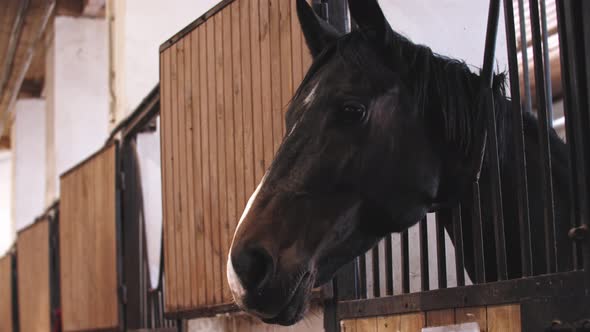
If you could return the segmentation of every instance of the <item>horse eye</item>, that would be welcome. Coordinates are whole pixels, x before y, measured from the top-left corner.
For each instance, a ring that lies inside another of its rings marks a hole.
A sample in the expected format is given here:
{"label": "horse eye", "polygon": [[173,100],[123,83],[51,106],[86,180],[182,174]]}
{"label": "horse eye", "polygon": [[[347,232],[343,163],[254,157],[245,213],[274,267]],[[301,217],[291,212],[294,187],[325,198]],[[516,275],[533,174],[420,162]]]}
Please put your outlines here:
{"label": "horse eye", "polygon": [[342,109],[337,116],[340,123],[347,124],[353,124],[362,122],[366,117],[366,109],[364,105],[360,104],[346,104]]}

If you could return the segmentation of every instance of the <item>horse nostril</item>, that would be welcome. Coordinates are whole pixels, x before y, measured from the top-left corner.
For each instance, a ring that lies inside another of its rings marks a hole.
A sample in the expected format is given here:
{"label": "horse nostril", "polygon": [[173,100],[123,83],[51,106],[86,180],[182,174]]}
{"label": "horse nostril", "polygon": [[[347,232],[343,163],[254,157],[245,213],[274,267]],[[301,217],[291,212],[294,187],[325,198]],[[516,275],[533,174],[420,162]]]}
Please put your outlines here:
{"label": "horse nostril", "polygon": [[244,250],[236,255],[232,255],[232,263],[235,271],[241,282],[243,287],[247,290],[261,289],[271,276],[273,272],[274,265],[273,260],[269,253],[265,250],[261,248],[253,248],[251,249]]}

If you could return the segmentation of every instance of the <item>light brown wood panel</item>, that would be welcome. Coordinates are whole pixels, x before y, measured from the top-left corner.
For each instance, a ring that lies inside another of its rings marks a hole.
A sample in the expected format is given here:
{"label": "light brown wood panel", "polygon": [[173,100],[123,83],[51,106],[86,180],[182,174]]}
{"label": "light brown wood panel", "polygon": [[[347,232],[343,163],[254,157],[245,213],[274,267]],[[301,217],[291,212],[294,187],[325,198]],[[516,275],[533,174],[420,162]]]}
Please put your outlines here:
{"label": "light brown wood panel", "polygon": [[473,322],[477,322],[480,328],[481,332],[487,332],[487,312],[485,307],[472,307],[470,308],[457,308],[455,311],[455,320],[457,324],[464,323]]}
{"label": "light brown wood panel", "polygon": [[199,309],[224,305],[233,301],[225,277],[226,261],[234,231],[245,204],[271,162],[284,134],[284,112],[304,73],[305,50],[293,3],[288,0],[236,0],[215,12],[207,14],[205,19],[180,34],[161,48],[161,136],[165,267],[166,312],[195,312]]}
{"label": "light brown wood panel", "polygon": [[12,295],[13,291],[12,278],[12,256],[8,255],[0,258],[0,331],[13,331],[13,310],[15,310],[12,305]]}
{"label": "light brown wood panel", "polygon": [[425,317],[424,313],[413,313],[409,314],[405,314],[400,316],[400,331],[409,332],[420,332],[423,327],[425,327]]}
{"label": "light brown wood panel", "polygon": [[60,233],[60,278],[62,282],[61,293],[64,331],[117,328],[119,324],[119,311],[117,257],[117,177],[117,146],[113,144],[105,148],[61,176],[60,181],[61,194]]}
{"label": "light brown wood panel", "polygon": [[488,306],[487,309],[487,332],[491,332],[510,331],[517,332],[521,331],[521,324],[520,305],[516,304],[510,304],[512,305]]}
{"label": "light brown wood panel", "polygon": [[343,332],[356,332],[358,331],[357,328],[356,320],[344,320],[340,322],[341,330]]}
{"label": "light brown wood panel", "polygon": [[398,316],[391,316],[387,317],[378,317],[377,320],[377,332],[399,332],[401,321],[400,317]]}
{"label": "light brown wood panel", "polygon": [[368,332],[377,332],[377,318],[375,317],[368,317],[370,318],[365,318],[356,320],[356,327],[357,331]]}
{"label": "light brown wood panel", "polygon": [[455,309],[446,309],[444,310],[435,310],[426,312],[426,326],[431,327],[450,325],[455,323]]}
{"label": "light brown wood panel", "polygon": [[50,311],[51,313],[50,300],[50,265],[49,261],[50,253],[50,245],[49,240],[50,234],[49,219],[43,219],[22,231],[18,234],[17,241],[17,261],[19,322],[19,326],[22,331],[49,331],[51,328]]}

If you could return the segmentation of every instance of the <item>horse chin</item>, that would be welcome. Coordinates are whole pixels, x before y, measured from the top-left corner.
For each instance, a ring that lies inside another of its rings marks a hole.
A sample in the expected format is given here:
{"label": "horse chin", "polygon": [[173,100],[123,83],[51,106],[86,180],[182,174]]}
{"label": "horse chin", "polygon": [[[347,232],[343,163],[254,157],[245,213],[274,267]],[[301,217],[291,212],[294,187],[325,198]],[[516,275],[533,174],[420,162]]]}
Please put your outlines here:
{"label": "horse chin", "polygon": [[276,324],[284,326],[290,326],[295,324],[303,318],[309,306],[311,298],[312,287],[314,283],[312,275],[306,274],[301,280],[290,299],[281,311],[275,317],[262,319],[263,322],[269,324]]}

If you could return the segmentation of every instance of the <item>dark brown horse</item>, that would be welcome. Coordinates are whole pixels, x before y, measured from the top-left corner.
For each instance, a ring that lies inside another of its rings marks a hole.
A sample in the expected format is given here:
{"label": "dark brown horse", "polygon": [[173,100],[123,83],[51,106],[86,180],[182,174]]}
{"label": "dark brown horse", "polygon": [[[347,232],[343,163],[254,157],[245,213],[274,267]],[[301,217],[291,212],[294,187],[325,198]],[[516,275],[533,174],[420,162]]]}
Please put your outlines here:
{"label": "dark brown horse", "polygon": [[[350,12],[360,28],[346,35],[339,34],[315,15],[305,0],[297,0],[300,23],[314,61],[291,103],[286,118],[287,132],[271,166],[249,201],[237,227],[228,259],[228,280],[236,302],[245,310],[270,323],[290,325],[301,319],[309,302],[311,289],[330,280],[339,268],[373,246],[386,234],[405,230],[432,211],[444,206],[451,206],[470,194],[471,185],[480,170],[485,140],[485,116],[492,106],[496,108],[499,147],[505,210],[507,249],[511,252],[519,249],[514,163],[514,152],[509,139],[512,128],[509,104],[504,92],[504,75],[495,76],[493,89],[486,88],[478,74],[472,73],[464,63],[434,54],[428,47],[417,45],[394,32],[386,21],[376,0],[349,0]],[[564,143],[552,132],[551,136],[557,218],[560,223],[568,223],[567,157]],[[542,203],[538,167],[530,167],[528,172],[533,240],[533,250],[543,250]],[[524,114],[527,162],[534,166],[540,164],[537,121],[532,114]],[[464,205],[464,248],[473,248],[469,205]],[[520,256],[512,253],[508,258],[509,275],[515,276],[520,274]],[[488,160],[484,158],[481,176],[482,195],[489,192]],[[484,231],[494,233],[488,206],[483,203]],[[488,281],[495,278],[495,258],[486,254]],[[468,272],[473,273],[473,255],[466,249],[466,265]],[[542,255],[535,255],[535,270],[544,271]],[[484,250],[493,254],[493,240]]]}

